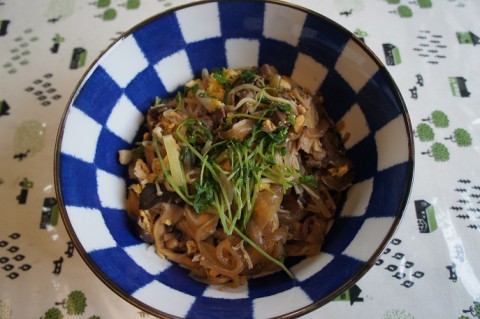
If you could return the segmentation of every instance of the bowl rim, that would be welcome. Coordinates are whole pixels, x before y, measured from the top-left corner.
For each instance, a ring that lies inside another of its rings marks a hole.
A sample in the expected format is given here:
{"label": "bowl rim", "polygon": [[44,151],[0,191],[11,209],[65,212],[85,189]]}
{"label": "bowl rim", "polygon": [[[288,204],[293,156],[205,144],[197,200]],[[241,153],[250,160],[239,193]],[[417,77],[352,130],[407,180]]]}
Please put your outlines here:
{"label": "bowl rim", "polygon": [[76,234],[69,217],[64,201],[60,178],[61,170],[61,149],[65,124],[73,102],[101,59],[115,46],[139,29],[156,20],[184,9],[212,3],[233,2],[242,2],[272,4],[290,8],[313,16],[331,25],[354,41],[376,64],[387,82],[401,111],[408,142],[408,159],[406,182],[402,197],[391,226],[384,238],[368,260],[345,282],[322,299],[313,301],[308,305],[274,318],[296,318],[311,312],[332,301],[360,280],[374,265],[397,231],[405,215],[405,211],[411,194],[414,179],[415,161],[415,152],[413,131],[407,106],[399,88],[385,65],[371,49],[355,34],[339,23],[321,13],[300,5],[280,0],[200,0],[172,7],[141,20],[120,35],[100,52],[83,73],[74,88],[66,104],[59,124],[55,142],[53,167],[54,177],[54,186],[60,214],[69,237],[83,261],[103,284],[124,300],[141,310],[160,318],[180,318],[155,308],[133,297],[113,282],[109,278],[97,265],[92,258],[86,251]]}

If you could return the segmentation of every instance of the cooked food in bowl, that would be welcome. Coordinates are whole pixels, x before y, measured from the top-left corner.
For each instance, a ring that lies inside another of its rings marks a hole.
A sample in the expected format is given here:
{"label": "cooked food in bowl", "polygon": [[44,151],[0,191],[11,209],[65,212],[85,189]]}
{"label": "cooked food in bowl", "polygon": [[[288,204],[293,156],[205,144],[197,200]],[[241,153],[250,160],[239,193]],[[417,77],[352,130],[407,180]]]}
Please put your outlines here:
{"label": "cooked food in bowl", "polygon": [[145,122],[146,131],[134,150],[120,152],[120,163],[129,165],[129,173],[134,182],[128,188],[127,212],[135,222],[138,233],[144,241],[153,244],[158,254],[189,269],[192,277],[208,284],[226,284],[237,286],[252,276],[281,269],[293,277],[283,262],[288,256],[311,256],[319,253],[326,233],[331,225],[340,196],[352,183],[354,172],[351,161],[346,157],[339,134],[323,108],[321,96],[313,96],[284,76],[280,75],[272,65],[242,69],[217,68],[210,71],[204,69],[200,78],[187,82],[174,98],[158,100],[149,108]]}

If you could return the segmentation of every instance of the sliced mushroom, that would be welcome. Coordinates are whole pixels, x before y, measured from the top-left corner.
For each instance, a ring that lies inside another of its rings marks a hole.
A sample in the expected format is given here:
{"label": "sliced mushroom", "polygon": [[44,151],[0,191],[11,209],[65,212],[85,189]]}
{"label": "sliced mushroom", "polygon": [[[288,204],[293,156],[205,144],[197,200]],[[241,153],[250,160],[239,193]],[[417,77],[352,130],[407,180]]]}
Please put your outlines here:
{"label": "sliced mushroom", "polygon": [[334,190],[338,192],[344,191],[346,189],[350,186],[351,186],[354,178],[353,170],[349,170],[347,173],[341,176],[339,175],[333,175],[329,173],[322,173],[320,177],[322,183],[328,187],[330,189]]}
{"label": "sliced mushroom", "polygon": [[145,242],[150,244],[154,243],[154,238],[152,232],[151,225],[148,219],[144,216],[140,215],[137,219],[137,223],[135,225],[136,231],[139,237]]}
{"label": "sliced mushroom", "polygon": [[272,114],[271,121],[275,126],[278,126],[282,124],[286,124],[288,120],[287,115],[285,112],[278,110],[274,110],[276,111]]}
{"label": "sliced mushroom", "polygon": [[151,208],[162,201],[162,199],[157,193],[157,189],[154,183],[147,183],[143,189],[139,197],[139,208],[143,210],[147,210]]}
{"label": "sliced mushroom", "polygon": [[164,185],[162,184],[147,183],[143,189],[139,197],[139,208],[142,210],[146,210],[151,209],[155,206],[162,202],[168,203],[175,202],[178,196],[175,192],[168,191]]}

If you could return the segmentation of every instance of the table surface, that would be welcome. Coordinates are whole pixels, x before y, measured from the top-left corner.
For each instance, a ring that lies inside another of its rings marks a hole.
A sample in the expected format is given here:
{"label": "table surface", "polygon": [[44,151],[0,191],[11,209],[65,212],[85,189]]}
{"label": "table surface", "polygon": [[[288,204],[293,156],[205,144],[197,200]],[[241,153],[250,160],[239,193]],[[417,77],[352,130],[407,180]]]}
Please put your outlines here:
{"label": "table surface", "polygon": [[[476,0],[322,0],[296,0],[291,2],[314,10],[338,22],[364,40],[386,66],[399,86],[407,105],[415,133],[415,176],[413,189],[402,223],[391,242],[373,268],[347,292],[325,306],[309,314],[304,318],[381,318],[385,319],[442,318],[480,318],[480,138],[480,2]],[[153,318],[114,294],[87,267],[73,247],[60,218],[56,219],[56,203],[53,172],[54,148],[58,126],[71,93],[88,66],[109,44],[134,25],[154,14],[188,2],[179,0],[15,0],[0,0],[0,318]],[[76,299],[78,307],[66,307]]]}

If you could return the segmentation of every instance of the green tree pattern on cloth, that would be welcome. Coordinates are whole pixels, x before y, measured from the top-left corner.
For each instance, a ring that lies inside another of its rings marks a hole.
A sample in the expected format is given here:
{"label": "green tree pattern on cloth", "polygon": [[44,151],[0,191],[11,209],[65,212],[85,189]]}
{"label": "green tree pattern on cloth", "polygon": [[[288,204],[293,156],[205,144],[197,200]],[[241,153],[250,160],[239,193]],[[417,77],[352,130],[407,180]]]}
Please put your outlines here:
{"label": "green tree pattern on cloth", "polygon": [[403,5],[401,5],[397,7],[397,12],[399,16],[403,18],[407,18],[412,17],[413,13],[409,6]]}
{"label": "green tree pattern on cloth", "polygon": [[412,9],[413,6],[417,6],[422,9],[427,9],[432,7],[432,1],[430,0],[424,0],[410,1],[409,0],[408,5],[404,4],[401,3],[401,0],[386,0],[388,4],[394,5],[398,5],[395,10],[390,12],[397,14],[399,17],[404,18],[410,18],[412,17],[414,13]]}
{"label": "green tree pattern on cloth", "polygon": [[390,310],[385,313],[382,318],[383,319],[415,319],[415,317],[409,313],[404,310],[403,310],[393,309],[395,310]]}
{"label": "green tree pattern on cloth", "polygon": [[11,319],[12,314],[12,310],[10,308],[8,304],[1,300],[0,301],[0,319]]}
{"label": "green tree pattern on cloth", "polygon": [[65,308],[66,306],[67,312],[68,314],[73,315],[79,315],[84,313],[87,305],[86,302],[86,298],[84,293],[78,290],[75,290],[70,293],[67,298]]}
{"label": "green tree pattern on cloth", "polygon": [[[84,315],[87,305],[86,301],[87,299],[83,291],[78,290],[74,290],[69,293],[67,297],[63,301],[55,303],[55,307],[50,307],[40,319],[58,319],[69,318],[69,316],[75,316]],[[87,318],[90,319],[101,319],[101,317],[96,315],[92,315]],[[62,309],[66,310],[66,316]],[[0,319],[5,319],[1,317],[0,317]]]}
{"label": "green tree pattern on cloth", "polygon": [[416,132],[416,136],[418,136],[420,140],[420,141],[424,142],[429,141],[433,141],[435,136],[435,134],[431,126],[425,123],[419,123],[421,124],[417,125]]}
{"label": "green tree pattern on cloth", "polygon": [[435,142],[426,152],[422,152],[422,154],[425,154],[433,158],[437,161],[444,162],[449,160],[450,158],[450,154],[447,147],[443,144],[438,142]]}
{"label": "green tree pattern on cloth", "polygon": [[417,0],[417,2],[420,8],[430,8],[432,7],[432,3],[431,0]]}
{"label": "green tree pattern on cloth", "polygon": [[44,313],[43,319],[63,319],[64,317],[62,313],[58,308],[53,307],[49,309]]}
{"label": "green tree pattern on cloth", "polygon": [[449,126],[449,120],[447,115],[443,112],[439,110],[436,110],[432,112],[430,120],[433,125],[438,128],[445,128]]}
{"label": "green tree pattern on cloth", "polygon": [[[450,152],[447,145],[435,139],[437,135],[435,130],[448,128],[450,125],[450,120],[446,113],[440,110],[434,110],[427,118],[423,118],[421,123],[417,124],[414,134],[421,142],[434,142],[427,150],[422,152],[423,155],[427,155],[431,157],[436,161],[441,162],[447,162],[450,158]],[[441,139],[455,143],[459,147],[464,148],[472,145],[473,141],[471,134],[465,128],[456,128],[452,133]]]}
{"label": "green tree pattern on cloth", "polygon": [[[475,318],[480,318],[480,302],[476,301],[474,301],[472,306],[470,306],[470,308],[466,310],[463,310],[464,313],[468,313],[472,315]],[[463,319],[462,317],[471,319],[469,317],[464,315],[465,316],[462,316],[458,319]]]}
{"label": "green tree pattern on cloth", "polygon": [[456,143],[459,147],[467,147],[472,145],[472,140],[471,136],[468,131],[462,128],[457,128],[450,137],[444,138],[447,140],[451,140]]}

